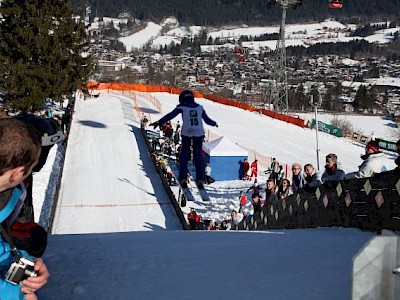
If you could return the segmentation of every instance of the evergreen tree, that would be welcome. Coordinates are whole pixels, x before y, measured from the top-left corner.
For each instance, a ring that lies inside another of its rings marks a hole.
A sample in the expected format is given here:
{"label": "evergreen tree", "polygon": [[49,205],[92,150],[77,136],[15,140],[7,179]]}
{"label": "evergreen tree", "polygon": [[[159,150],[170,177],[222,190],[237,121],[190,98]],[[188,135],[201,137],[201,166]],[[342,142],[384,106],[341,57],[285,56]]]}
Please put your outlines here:
{"label": "evergreen tree", "polygon": [[83,55],[89,46],[84,24],[73,18],[73,9],[68,0],[32,0],[28,1],[16,0],[3,0],[0,7],[0,13],[2,17],[0,24],[0,90],[5,93],[5,103],[14,108],[22,110],[33,111],[41,107],[45,99],[50,98],[54,100],[60,100],[64,95],[69,96],[87,80],[92,68],[91,58],[87,55]]}

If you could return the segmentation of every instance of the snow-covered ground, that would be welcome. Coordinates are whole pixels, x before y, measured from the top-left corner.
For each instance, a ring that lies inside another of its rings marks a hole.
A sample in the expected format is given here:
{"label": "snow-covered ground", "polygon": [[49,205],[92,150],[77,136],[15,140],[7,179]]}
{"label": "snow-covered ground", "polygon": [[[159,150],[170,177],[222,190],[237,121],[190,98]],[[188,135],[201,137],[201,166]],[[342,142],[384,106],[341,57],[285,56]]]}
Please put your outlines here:
{"label": "snow-covered ground", "polygon": [[[301,45],[305,47],[318,43],[331,43],[346,42],[363,39],[371,43],[378,43],[383,44],[390,43],[393,39],[394,33],[399,31],[400,27],[376,31],[373,35],[364,37],[357,36],[353,37],[348,36],[349,32],[353,30],[355,25],[351,24],[346,25],[334,20],[324,20],[326,21],[307,24],[287,24],[285,29],[287,46]],[[183,37],[193,37],[201,32],[202,27],[198,26],[191,26],[187,28],[179,27],[179,22],[174,18],[169,18],[159,25],[150,21],[145,28],[138,32],[128,36],[119,39],[125,46],[128,51],[141,48],[148,43],[155,49],[159,49],[161,47],[168,46],[172,43],[179,44]],[[227,29],[212,29],[208,28],[208,36],[214,38],[237,40],[242,36],[255,37],[265,34],[279,33],[279,24],[275,26],[255,27],[251,27],[244,25],[240,27]],[[242,43],[246,47],[252,50],[258,50],[262,47],[267,47],[274,51],[276,44],[276,41],[255,41]],[[95,23],[90,25],[95,28],[99,26]],[[164,27],[170,30],[160,30]],[[114,23],[119,23],[114,19]]]}
{"label": "snow-covered ground", "polygon": [[[223,299],[253,299],[263,297],[271,299],[345,299],[351,296],[351,273],[352,257],[375,234],[354,229],[330,228],[252,232],[221,231],[187,232],[180,230],[175,213],[164,197],[164,193],[139,132],[139,124],[132,98],[126,95],[101,93],[100,97],[86,100],[78,99],[69,139],[60,194],[52,234],[44,257],[51,274],[49,284],[39,292],[39,299]],[[273,156],[283,163],[315,163],[315,132],[245,111],[220,105],[203,99],[197,99],[205,108],[209,116],[218,122],[219,128],[208,128],[210,136],[223,135],[242,146],[256,151],[266,157]],[[195,206],[200,214],[213,219],[221,220],[227,217],[231,209],[238,206],[237,199],[239,191],[249,186],[250,182],[230,181],[216,183],[207,187],[211,198],[210,202],[197,201],[188,205]],[[334,151],[347,171],[354,171],[361,162],[359,156],[364,148],[349,141],[320,133],[321,156]],[[55,185],[49,171],[57,149],[53,147],[45,168],[34,176],[34,189],[35,207],[46,205],[46,184]],[[156,97],[162,101],[163,112],[159,113],[144,99],[137,97],[139,107],[155,120],[172,109],[178,102],[178,96],[157,92]],[[378,121],[375,127],[382,127]]]}
{"label": "snow-covered ground", "polygon": [[[352,126],[354,131],[358,131],[364,135],[382,139],[395,142],[400,138],[400,130],[392,119],[385,116],[368,116],[360,115],[344,114],[340,114],[318,113],[317,116],[318,120],[331,125],[331,121],[335,119],[342,120],[348,122]],[[315,118],[315,113],[301,113],[297,114],[302,118],[310,121]]]}

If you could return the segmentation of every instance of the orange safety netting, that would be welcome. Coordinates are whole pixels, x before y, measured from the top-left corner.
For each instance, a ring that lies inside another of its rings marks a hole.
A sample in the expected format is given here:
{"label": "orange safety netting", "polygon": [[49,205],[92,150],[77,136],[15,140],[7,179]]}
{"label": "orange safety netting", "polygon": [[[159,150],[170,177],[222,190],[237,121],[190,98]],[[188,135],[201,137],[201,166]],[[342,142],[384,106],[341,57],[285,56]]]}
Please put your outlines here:
{"label": "orange safety netting", "polygon": [[[214,102],[235,107],[253,112],[253,111],[257,111],[261,114],[265,115],[269,117],[293,124],[300,127],[304,128],[305,124],[304,120],[265,109],[256,108],[248,104],[217,96],[213,95],[205,95],[201,93],[194,91],[194,96],[200,98],[204,98]],[[83,89],[100,90],[108,89],[107,90],[127,91],[150,92],[166,92],[172,94],[179,94],[182,90],[173,87],[152,85],[140,84],[113,83],[105,83],[89,82],[84,85]]]}

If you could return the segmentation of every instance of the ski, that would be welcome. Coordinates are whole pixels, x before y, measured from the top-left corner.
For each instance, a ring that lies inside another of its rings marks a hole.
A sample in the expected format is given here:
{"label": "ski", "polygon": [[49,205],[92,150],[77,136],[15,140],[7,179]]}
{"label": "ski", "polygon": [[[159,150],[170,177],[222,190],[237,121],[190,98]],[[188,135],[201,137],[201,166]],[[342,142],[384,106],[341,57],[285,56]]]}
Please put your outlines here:
{"label": "ski", "polygon": [[170,160],[169,158],[168,163],[175,178],[187,202],[188,201],[195,201],[195,198],[191,189],[187,183],[186,186],[183,186],[179,180],[179,171],[178,167],[175,162],[171,159]]}
{"label": "ski", "polygon": [[194,165],[190,162],[188,164],[188,171],[190,175],[190,176],[195,184],[193,186],[192,184],[192,189],[197,190],[198,190],[198,194],[199,194],[203,201],[210,201],[210,198],[204,186],[204,183],[201,184],[201,186],[198,185],[195,177],[196,172],[195,169]]}

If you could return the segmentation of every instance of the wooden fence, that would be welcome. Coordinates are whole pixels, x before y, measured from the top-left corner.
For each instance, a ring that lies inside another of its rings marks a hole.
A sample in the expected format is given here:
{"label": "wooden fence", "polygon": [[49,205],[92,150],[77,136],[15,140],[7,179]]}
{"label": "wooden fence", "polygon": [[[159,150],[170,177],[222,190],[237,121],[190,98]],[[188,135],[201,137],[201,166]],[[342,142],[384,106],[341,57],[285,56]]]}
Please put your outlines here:
{"label": "wooden fence", "polygon": [[369,178],[346,180],[320,186],[314,191],[305,191],[290,196],[281,200],[277,203],[262,208],[261,212],[257,212],[248,220],[242,220],[237,229],[242,230],[259,230],[293,228],[306,228],[331,226],[352,227],[381,232],[381,229],[400,230],[400,175],[390,171],[381,173]]}

